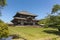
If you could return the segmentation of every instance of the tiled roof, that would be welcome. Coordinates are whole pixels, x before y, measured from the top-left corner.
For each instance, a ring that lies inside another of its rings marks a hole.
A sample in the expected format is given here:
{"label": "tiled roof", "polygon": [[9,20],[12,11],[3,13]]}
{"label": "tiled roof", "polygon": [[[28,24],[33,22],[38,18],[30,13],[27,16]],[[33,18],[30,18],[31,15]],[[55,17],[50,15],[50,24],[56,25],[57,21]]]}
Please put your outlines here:
{"label": "tiled roof", "polygon": [[37,15],[30,13],[26,11],[22,11],[17,13],[25,15],[37,16]]}

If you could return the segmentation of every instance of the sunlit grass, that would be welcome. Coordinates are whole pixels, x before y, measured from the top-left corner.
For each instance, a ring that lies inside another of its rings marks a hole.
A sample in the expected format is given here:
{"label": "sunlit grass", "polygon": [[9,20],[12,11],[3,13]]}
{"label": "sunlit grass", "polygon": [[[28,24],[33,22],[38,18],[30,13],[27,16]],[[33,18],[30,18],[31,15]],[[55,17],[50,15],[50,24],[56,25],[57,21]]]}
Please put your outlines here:
{"label": "sunlit grass", "polygon": [[43,38],[48,37],[53,38],[58,36],[59,35],[51,34],[44,32],[44,30],[56,30],[57,32],[57,29],[51,28],[39,28],[27,27],[9,27],[10,33],[11,34],[18,34],[22,37],[28,40],[33,40]]}

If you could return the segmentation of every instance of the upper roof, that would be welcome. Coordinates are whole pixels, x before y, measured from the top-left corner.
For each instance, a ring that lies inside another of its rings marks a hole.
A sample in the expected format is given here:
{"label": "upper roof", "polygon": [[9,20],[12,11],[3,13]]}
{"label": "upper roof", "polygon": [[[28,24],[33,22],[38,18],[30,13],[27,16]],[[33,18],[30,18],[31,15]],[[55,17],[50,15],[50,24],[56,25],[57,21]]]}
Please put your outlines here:
{"label": "upper roof", "polygon": [[25,15],[37,16],[37,15],[30,13],[26,11],[20,11],[22,12],[17,12],[17,13]]}

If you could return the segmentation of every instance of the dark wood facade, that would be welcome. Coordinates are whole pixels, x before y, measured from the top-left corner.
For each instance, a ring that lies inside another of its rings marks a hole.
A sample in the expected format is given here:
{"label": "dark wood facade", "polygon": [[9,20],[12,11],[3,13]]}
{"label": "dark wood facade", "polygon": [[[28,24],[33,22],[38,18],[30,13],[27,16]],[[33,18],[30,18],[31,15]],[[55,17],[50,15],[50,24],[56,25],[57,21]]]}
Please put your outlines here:
{"label": "dark wood facade", "polygon": [[14,18],[11,22],[15,25],[37,25],[38,20],[37,20],[34,18],[38,16],[25,11],[20,11],[22,12],[17,12],[15,16],[14,17]]}

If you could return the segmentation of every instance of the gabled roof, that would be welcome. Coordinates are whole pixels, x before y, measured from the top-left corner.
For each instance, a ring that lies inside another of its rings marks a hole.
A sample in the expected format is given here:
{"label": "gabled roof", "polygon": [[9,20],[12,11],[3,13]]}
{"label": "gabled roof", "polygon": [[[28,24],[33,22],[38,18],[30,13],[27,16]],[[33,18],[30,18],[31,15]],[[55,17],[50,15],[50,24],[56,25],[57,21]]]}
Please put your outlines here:
{"label": "gabled roof", "polygon": [[25,15],[37,16],[37,15],[30,13],[26,11],[20,11],[22,12],[17,12],[17,13]]}

